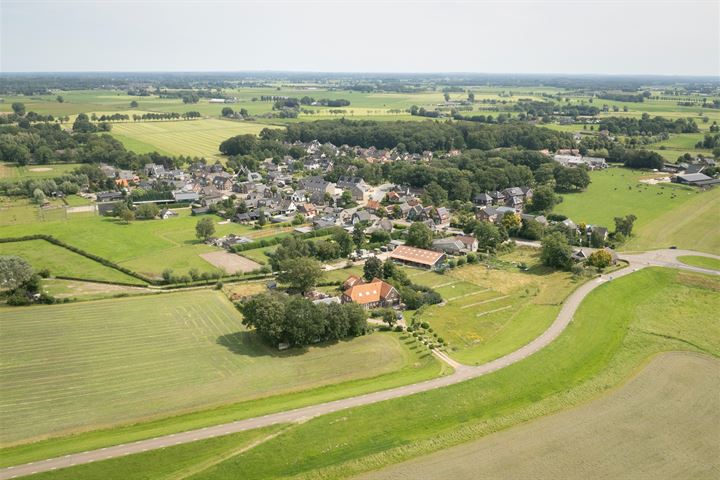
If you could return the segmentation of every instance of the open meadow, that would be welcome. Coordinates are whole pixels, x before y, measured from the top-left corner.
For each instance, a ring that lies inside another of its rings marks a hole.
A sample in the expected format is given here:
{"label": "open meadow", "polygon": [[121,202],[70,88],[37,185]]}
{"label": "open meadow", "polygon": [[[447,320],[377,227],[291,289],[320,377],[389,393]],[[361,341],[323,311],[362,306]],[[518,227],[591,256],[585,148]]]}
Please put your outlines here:
{"label": "open meadow", "polygon": [[[522,361],[486,376],[442,389],[326,415],[286,429],[282,434],[252,448],[197,472],[192,479],[277,479],[292,476],[333,479],[346,478],[471,441],[545,415],[557,413],[609,394],[601,399],[609,415],[625,415],[638,409],[624,400],[623,388],[613,394],[615,387],[631,381],[626,388],[637,388],[631,379],[647,386],[644,398],[657,399],[665,395],[674,401],[699,401],[683,389],[690,379],[675,383],[678,373],[686,370],[690,357],[681,356],[680,366],[651,364],[647,373],[635,376],[654,354],[670,351],[696,352],[716,358],[720,357],[720,328],[706,313],[720,308],[720,282],[714,277],[659,268],[649,268],[600,286],[585,299],[573,321],[557,340],[544,349]],[[145,465],[130,457],[41,474],[42,479],[105,479],[122,470],[126,479],[144,479]],[[716,434],[715,425],[693,408],[681,415],[698,427],[688,433],[688,426],[669,433],[679,440],[705,442]],[[710,448],[698,451],[698,457],[683,460],[677,467],[697,478],[704,478],[700,466],[713,464],[718,458]],[[151,456],[154,468],[171,468],[183,446],[162,449]],[[193,455],[206,456],[226,450],[207,440],[194,443]],[[704,392],[717,391],[717,376],[701,379]],[[590,452],[595,459],[619,450],[617,446],[602,444],[603,451]],[[682,445],[674,445],[668,455],[682,456],[688,449]],[[638,444],[629,453],[647,457],[647,449]],[[670,380],[658,380],[657,369],[671,374]],[[564,459],[566,465],[576,465],[586,457]],[[702,398],[703,408],[708,408],[707,396]],[[659,413],[671,411],[666,404]],[[525,439],[524,445],[531,447],[531,439]],[[654,314],[660,309],[667,314],[661,316]],[[660,392],[652,385],[665,385]],[[567,451],[584,455],[589,452]]]}
{"label": "open meadow", "polygon": [[265,344],[241,325],[241,315],[220,292],[195,291],[52,306],[42,306],[5,310],[0,321],[3,334],[0,338],[0,387],[4,393],[0,402],[0,422],[3,426],[1,443],[8,444],[158,418],[190,411],[394,373],[408,373],[428,367],[428,362],[419,359],[420,354],[405,347],[395,334],[372,334],[347,341],[282,352]]}
{"label": "open meadow", "polygon": [[567,216],[575,222],[605,226],[611,230],[615,229],[613,218],[633,214],[637,216],[631,239],[622,248],[626,250],[641,250],[657,248],[666,248],[672,245],[682,248],[699,250],[711,253],[720,253],[720,222],[717,215],[717,210],[720,203],[720,191],[716,188],[705,192],[697,188],[668,183],[649,184],[638,181],[653,176],[643,172],[617,168],[591,172],[592,182],[584,192],[563,195],[563,201],[553,211]]}

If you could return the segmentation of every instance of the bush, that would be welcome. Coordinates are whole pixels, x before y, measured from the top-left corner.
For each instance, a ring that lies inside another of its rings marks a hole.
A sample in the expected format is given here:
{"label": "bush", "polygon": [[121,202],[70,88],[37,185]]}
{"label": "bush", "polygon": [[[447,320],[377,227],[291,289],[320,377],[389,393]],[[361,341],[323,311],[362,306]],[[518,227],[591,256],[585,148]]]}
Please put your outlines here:
{"label": "bush", "polygon": [[48,278],[50,277],[50,273],[49,269],[45,268],[42,269],[38,271],[38,275],[42,278]]}
{"label": "bush", "polygon": [[218,281],[215,285],[215,289],[217,290],[221,290],[222,289],[224,285],[222,281]]}
{"label": "bush", "polygon": [[429,324],[427,322],[423,322],[422,321],[421,326],[423,329],[427,329],[429,328]]}
{"label": "bush", "polygon": [[403,332],[403,327],[401,325],[397,325],[396,327],[395,325],[394,331],[397,332]]}

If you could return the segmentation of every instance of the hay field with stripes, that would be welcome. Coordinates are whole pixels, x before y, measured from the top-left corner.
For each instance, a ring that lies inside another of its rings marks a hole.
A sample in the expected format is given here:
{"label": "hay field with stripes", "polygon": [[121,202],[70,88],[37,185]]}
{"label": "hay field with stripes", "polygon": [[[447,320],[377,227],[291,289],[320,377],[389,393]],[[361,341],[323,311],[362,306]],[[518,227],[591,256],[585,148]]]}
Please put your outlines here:
{"label": "hay field with stripes", "polygon": [[0,422],[3,426],[0,442],[3,446],[53,436],[152,419],[209,407],[395,372],[416,360],[393,334],[374,334],[335,344],[312,347],[302,354],[297,351],[280,352],[261,343],[255,335],[243,329],[239,312],[221,293],[207,290],[187,292],[59,305],[4,309],[0,317],[0,389],[3,393],[0,403]]}
{"label": "hay field with stripes", "polygon": [[131,149],[137,146],[132,142],[140,142],[144,145],[152,147],[163,153],[175,155],[195,156],[209,158],[220,158],[219,146],[223,141],[235,135],[250,134],[257,135],[263,128],[276,128],[271,125],[206,118],[197,120],[185,121],[143,122],[113,124],[111,134]]}

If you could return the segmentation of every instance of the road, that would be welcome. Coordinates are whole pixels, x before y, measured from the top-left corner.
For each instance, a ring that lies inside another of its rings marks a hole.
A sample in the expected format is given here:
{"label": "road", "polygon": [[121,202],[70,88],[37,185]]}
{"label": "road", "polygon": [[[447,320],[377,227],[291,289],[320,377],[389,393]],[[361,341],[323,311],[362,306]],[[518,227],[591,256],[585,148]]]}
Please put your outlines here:
{"label": "road", "polygon": [[649,266],[659,266],[720,275],[720,271],[710,270],[683,264],[676,257],[683,255],[699,255],[720,259],[718,256],[683,250],[671,250],[667,249],[643,253],[621,254],[621,258],[629,263],[628,267],[596,278],[579,287],[565,301],[557,317],[548,329],[533,341],[513,352],[490,362],[477,366],[462,365],[439,352],[435,352],[437,357],[453,366],[454,373],[422,382],[362,395],[230,423],[94,450],[1,469],[0,480],[8,479],[148,451],[220,436],[281,423],[300,422],[334,412],[433,390],[483,376],[518,362],[541,350],[559,336],[569,324],[583,299],[593,290],[603,284]]}

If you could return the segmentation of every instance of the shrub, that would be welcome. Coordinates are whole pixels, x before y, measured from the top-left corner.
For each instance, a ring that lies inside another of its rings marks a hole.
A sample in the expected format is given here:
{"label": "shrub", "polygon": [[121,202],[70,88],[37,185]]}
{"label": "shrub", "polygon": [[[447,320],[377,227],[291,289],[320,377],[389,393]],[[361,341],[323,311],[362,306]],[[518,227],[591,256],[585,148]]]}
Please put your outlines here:
{"label": "shrub", "polygon": [[423,322],[422,321],[421,326],[423,329],[427,329],[429,328],[429,324],[427,322]]}
{"label": "shrub", "polygon": [[396,325],[394,330],[396,331],[394,332],[403,332],[403,327],[400,325]]}

